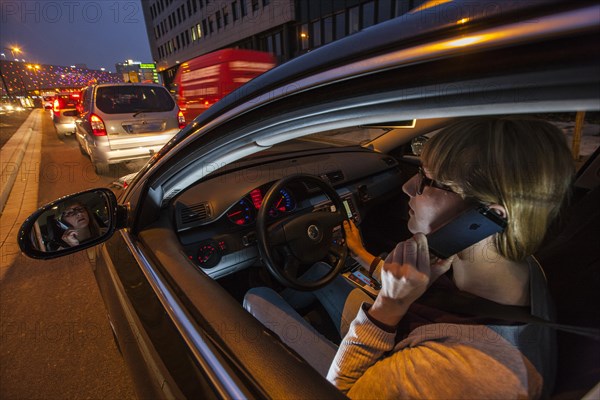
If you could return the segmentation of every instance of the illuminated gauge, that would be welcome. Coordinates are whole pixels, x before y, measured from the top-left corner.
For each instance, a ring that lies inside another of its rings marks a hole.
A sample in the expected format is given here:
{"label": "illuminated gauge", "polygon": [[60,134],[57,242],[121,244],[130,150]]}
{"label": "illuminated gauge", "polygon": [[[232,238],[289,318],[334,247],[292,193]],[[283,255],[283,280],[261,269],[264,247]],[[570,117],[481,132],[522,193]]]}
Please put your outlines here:
{"label": "illuminated gauge", "polygon": [[207,240],[199,244],[196,256],[196,261],[199,266],[203,268],[211,268],[217,265],[221,259],[221,253],[219,244],[213,240]]}
{"label": "illuminated gauge", "polygon": [[289,212],[295,209],[296,203],[293,197],[290,192],[286,188],[282,188],[279,193],[274,202],[270,210],[269,211],[269,215],[273,217],[283,213]]}
{"label": "illuminated gauge", "polygon": [[226,214],[229,220],[237,225],[246,225],[254,221],[255,217],[255,209],[252,203],[246,198],[242,198],[239,202],[234,205]]}

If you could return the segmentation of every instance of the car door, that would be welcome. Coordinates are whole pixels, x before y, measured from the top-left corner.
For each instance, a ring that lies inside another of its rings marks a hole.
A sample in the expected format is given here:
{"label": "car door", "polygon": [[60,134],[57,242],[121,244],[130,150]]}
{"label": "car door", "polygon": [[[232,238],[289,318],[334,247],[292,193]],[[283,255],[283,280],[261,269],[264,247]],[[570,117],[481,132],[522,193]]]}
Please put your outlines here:
{"label": "car door", "polygon": [[91,132],[88,120],[91,104],[91,99],[93,88],[90,86],[83,89],[80,96],[80,102],[77,108],[78,112],[78,116],[75,122],[76,126],[76,136],[80,147],[84,153],[88,154],[88,149]]}

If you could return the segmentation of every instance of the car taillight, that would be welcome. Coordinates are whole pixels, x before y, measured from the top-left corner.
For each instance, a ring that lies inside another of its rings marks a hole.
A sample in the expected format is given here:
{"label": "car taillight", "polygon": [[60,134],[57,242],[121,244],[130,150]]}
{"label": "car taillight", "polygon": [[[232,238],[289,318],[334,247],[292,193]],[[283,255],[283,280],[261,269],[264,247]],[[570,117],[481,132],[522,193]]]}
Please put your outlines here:
{"label": "car taillight", "polygon": [[107,134],[105,126],[103,120],[98,116],[92,113],[89,120],[92,128],[92,133],[96,136],[106,136]]}
{"label": "car taillight", "polygon": [[178,114],[178,119],[179,129],[183,129],[186,125],[186,123],[184,115],[182,111],[179,111]]}
{"label": "car taillight", "polygon": [[60,99],[55,99],[53,103],[53,112],[58,115],[60,115],[60,109],[62,105]]}

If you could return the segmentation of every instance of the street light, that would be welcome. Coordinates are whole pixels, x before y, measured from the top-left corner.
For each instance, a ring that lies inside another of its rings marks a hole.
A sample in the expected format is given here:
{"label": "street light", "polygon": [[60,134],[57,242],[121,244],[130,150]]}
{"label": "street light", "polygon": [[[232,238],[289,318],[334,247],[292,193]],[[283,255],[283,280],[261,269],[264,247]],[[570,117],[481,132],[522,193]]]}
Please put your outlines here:
{"label": "street light", "polygon": [[[12,47],[2,47],[2,49],[10,51],[12,57],[15,61],[19,60],[15,57],[15,53],[18,54],[22,53],[22,51],[19,47],[15,46],[10,46]],[[0,70],[0,76],[3,85],[6,90],[8,97],[12,99],[11,92],[10,92],[1,69]],[[23,89],[27,90],[20,73],[17,74],[21,82],[22,88],[21,90],[23,91]],[[3,52],[2,54],[6,59],[6,56]]]}
{"label": "street light", "polygon": [[16,56],[15,58],[15,53],[20,54],[18,53],[22,53],[22,51],[19,47],[13,46],[11,47],[3,47],[3,49],[8,50],[10,51],[12,56],[15,61],[17,61]]}

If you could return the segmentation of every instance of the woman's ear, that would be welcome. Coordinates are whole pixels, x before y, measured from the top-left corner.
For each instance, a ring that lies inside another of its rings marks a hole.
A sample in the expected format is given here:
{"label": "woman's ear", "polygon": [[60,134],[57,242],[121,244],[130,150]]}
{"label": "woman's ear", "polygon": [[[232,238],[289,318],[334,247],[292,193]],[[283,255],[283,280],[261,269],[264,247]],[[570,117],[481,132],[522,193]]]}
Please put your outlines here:
{"label": "woman's ear", "polygon": [[506,210],[504,206],[497,204],[491,204],[493,205],[489,205],[489,209],[495,214],[503,218],[503,219],[507,219],[508,217],[507,211]]}

